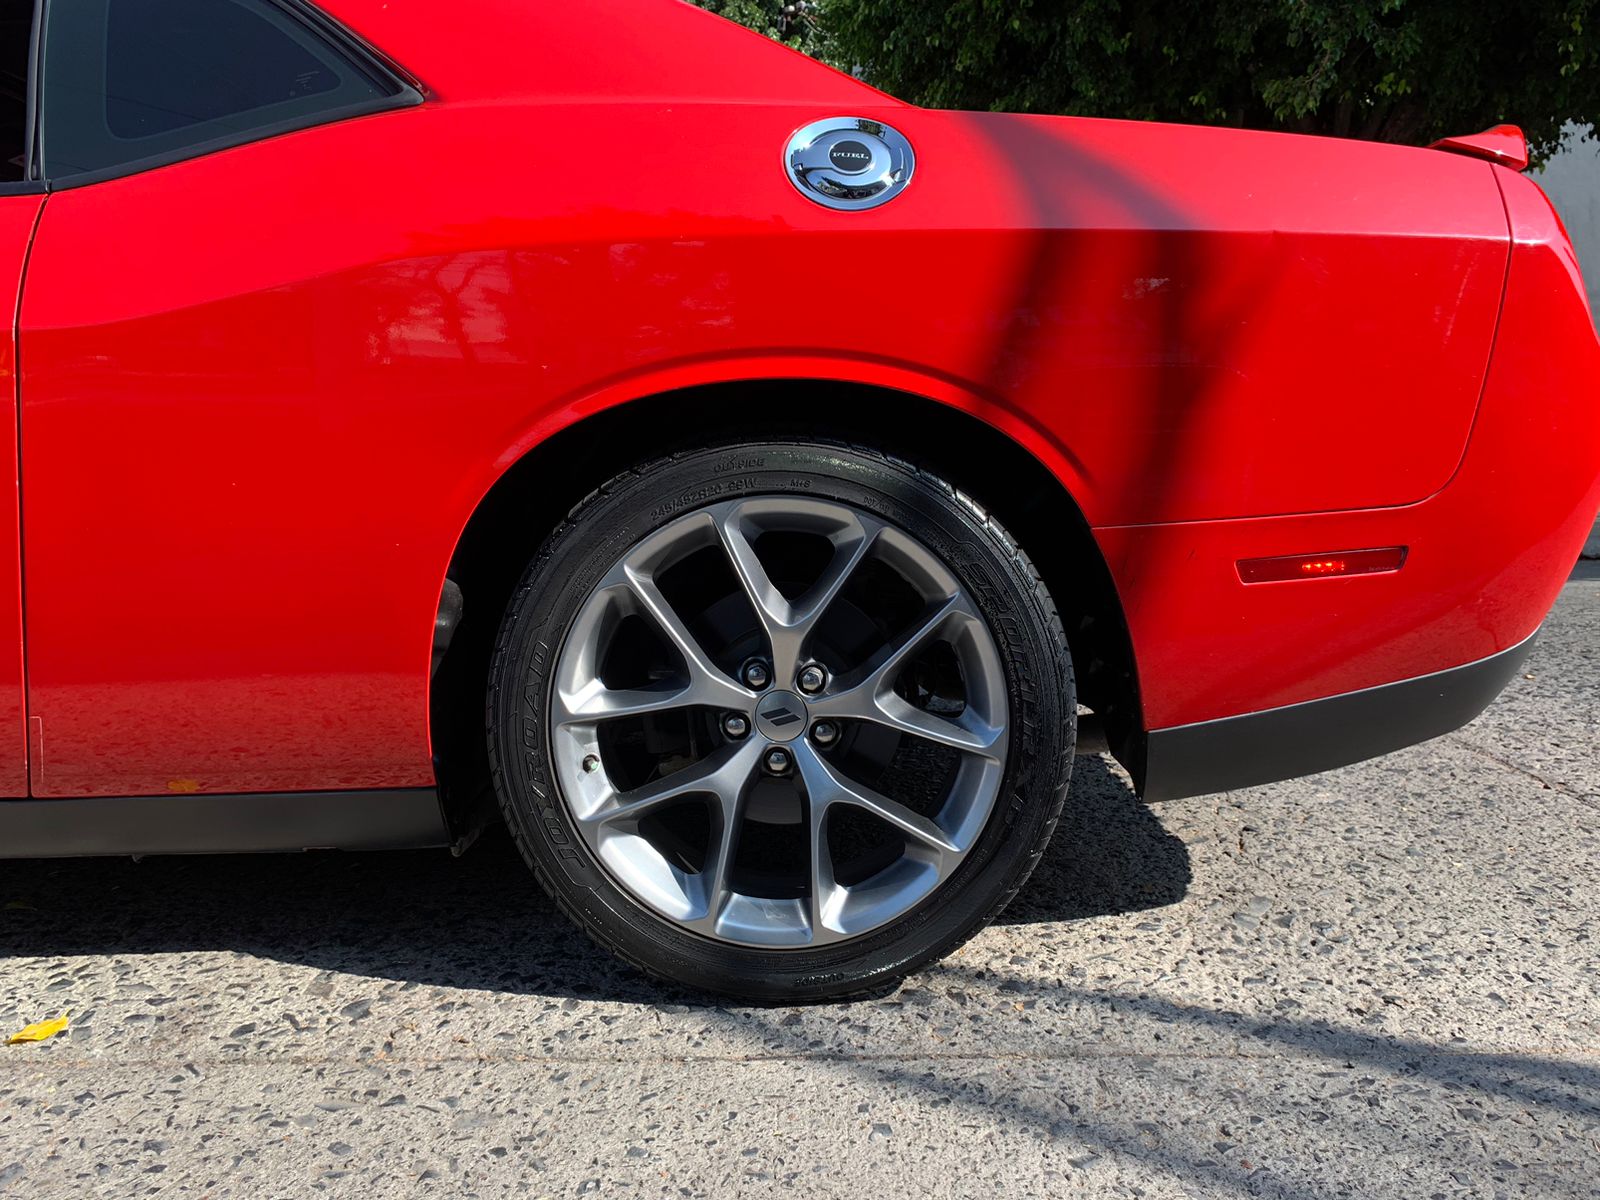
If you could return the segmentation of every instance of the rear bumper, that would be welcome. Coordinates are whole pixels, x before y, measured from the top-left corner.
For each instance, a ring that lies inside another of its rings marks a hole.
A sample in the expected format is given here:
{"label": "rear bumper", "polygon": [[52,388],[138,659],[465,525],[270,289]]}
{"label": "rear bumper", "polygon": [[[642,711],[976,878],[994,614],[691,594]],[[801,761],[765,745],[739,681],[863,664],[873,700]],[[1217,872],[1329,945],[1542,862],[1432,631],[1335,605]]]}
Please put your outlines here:
{"label": "rear bumper", "polygon": [[1529,655],[1537,633],[1506,650],[1468,664],[1401,681],[1253,713],[1151,731],[1148,736],[1144,796],[1148,800],[1169,800],[1258,785],[1308,775],[1371,758],[1457,730],[1480,714],[1508,683]]}

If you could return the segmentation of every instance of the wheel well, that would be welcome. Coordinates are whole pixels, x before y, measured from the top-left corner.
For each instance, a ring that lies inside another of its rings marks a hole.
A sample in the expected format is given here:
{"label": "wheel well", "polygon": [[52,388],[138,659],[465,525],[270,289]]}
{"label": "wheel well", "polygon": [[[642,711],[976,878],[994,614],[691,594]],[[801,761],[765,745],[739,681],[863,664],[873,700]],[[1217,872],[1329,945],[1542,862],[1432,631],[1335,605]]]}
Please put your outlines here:
{"label": "wheel well", "polygon": [[[670,392],[613,408],[571,426],[537,446],[509,469],[479,505],[460,540],[448,572],[464,598],[461,618],[435,675],[431,692],[433,748],[446,801],[460,828],[492,810],[484,745],[483,701],[489,663],[503,611],[528,562],[560,518],[606,479],[640,461],[722,439],[816,436],[865,443],[931,469],[995,514],[1032,558],[1057,604],[1071,646],[1080,701],[1100,716],[1112,752],[1137,775],[1142,771],[1143,733],[1132,645],[1112,578],[1086,522],[1070,495],[1040,462],[1008,437],[968,413],[911,394],[869,386],[813,381],[773,381],[714,385]],[[764,416],[803,412],[804,419]]]}

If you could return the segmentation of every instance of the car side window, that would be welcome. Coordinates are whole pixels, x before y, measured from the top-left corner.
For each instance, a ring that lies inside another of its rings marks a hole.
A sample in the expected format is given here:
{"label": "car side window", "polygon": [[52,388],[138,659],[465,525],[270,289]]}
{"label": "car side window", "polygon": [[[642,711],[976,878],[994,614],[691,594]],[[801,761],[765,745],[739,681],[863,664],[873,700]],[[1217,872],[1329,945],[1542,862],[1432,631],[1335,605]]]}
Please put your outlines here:
{"label": "car side window", "polygon": [[406,86],[319,27],[306,8],[289,0],[51,0],[47,10],[42,60],[41,148],[44,174],[53,181],[79,182],[147,167],[342,116],[384,108],[416,98]]}
{"label": "car side window", "polygon": [[0,0],[0,190],[7,190],[9,185],[19,185],[27,179],[30,113],[30,95],[29,68],[35,0]]}

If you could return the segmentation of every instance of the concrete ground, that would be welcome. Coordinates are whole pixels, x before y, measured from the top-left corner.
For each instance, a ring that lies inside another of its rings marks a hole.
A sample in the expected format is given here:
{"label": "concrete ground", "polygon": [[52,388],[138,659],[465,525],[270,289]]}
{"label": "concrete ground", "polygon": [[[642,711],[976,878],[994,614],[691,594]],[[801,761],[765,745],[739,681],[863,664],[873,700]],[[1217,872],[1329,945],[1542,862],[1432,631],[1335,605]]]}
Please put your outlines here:
{"label": "concrete ground", "polygon": [[0,1047],[0,1197],[520,1195],[527,1196],[968,1196],[1571,1197],[1600,1195],[1600,564],[1584,564],[1567,588],[1525,676],[1473,727],[1424,747],[1310,780],[1147,810],[1101,759],[1081,761],[1066,822],[1043,867],[1001,923],[890,998],[847,1006],[752,1008],[718,1005],[638,979],[569,931],[500,843],[466,856],[393,855],[0,864],[0,1016],[8,1028],[70,1008],[71,1033],[41,1045]]}

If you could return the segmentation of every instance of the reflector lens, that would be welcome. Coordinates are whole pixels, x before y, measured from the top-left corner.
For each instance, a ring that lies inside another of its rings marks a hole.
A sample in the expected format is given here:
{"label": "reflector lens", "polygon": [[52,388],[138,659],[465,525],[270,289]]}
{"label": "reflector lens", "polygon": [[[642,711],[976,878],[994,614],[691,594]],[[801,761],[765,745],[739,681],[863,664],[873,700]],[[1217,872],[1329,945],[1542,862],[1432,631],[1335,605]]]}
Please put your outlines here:
{"label": "reflector lens", "polygon": [[1407,556],[1406,546],[1306,555],[1296,555],[1240,560],[1237,565],[1241,581],[1247,584],[1339,577],[1379,573],[1392,573],[1402,568]]}

